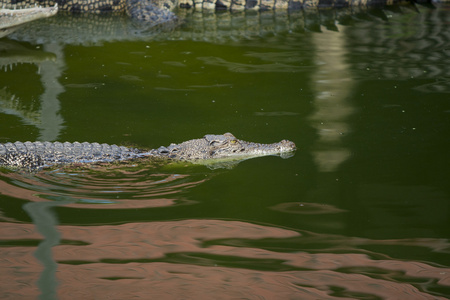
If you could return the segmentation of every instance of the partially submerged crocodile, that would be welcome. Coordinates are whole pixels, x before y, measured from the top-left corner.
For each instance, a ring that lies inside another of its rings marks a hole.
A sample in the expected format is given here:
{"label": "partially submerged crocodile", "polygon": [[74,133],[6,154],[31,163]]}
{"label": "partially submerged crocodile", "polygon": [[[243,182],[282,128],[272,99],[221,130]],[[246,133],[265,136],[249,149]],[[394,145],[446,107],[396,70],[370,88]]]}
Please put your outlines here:
{"label": "partially submerged crocodile", "polygon": [[242,10],[265,11],[269,10],[284,11],[305,10],[309,11],[317,9],[324,10],[332,8],[365,7],[380,7],[398,4],[415,3],[425,4],[430,3],[448,3],[450,0],[0,0],[0,37],[8,35],[16,28],[17,24],[27,23],[36,19],[49,17],[55,14],[58,10],[72,13],[97,14],[111,12],[125,13],[134,20],[138,20],[148,28],[161,24],[179,24],[177,16],[173,11],[177,8],[191,8],[208,11],[215,10],[244,11]]}
{"label": "partially submerged crocodile", "polygon": [[[87,13],[124,12],[134,19],[143,21],[155,25],[163,23],[177,21],[177,16],[172,12],[176,8],[193,8],[203,10],[229,10],[233,11],[252,10],[287,10],[310,9],[324,9],[350,7],[371,6],[381,6],[404,3],[426,3],[436,1],[434,0],[0,0],[0,8],[7,9],[14,9],[18,7],[29,7],[35,5],[46,7],[54,7],[58,6],[58,10],[74,13]],[[5,27],[10,27],[7,22],[28,22],[26,14],[36,13],[31,9],[22,16],[16,15],[9,19],[1,20]],[[449,0],[437,0],[438,1],[448,2]],[[0,18],[4,18],[1,14]]]}
{"label": "partially submerged crocodile", "polygon": [[57,10],[73,13],[81,13],[98,14],[112,12],[116,12],[121,13],[125,12],[131,17],[136,20],[144,21],[156,25],[158,24],[178,20],[172,11],[176,6],[177,0],[41,0],[0,0],[0,8],[9,12],[24,10],[23,16],[16,14],[7,19],[5,14],[0,16],[3,19],[3,15],[6,19],[1,21],[5,27],[11,27],[9,23],[17,22],[24,23],[30,21],[28,15],[36,14],[33,6],[57,8]]}
{"label": "partially submerged crocodile", "polygon": [[37,19],[49,17],[55,15],[58,11],[57,5],[49,7],[36,6],[28,8],[16,9],[17,8],[12,9],[8,9],[0,6],[0,29],[12,27],[20,25]]}
{"label": "partially submerged crocodile", "polygon": [[35,5],[34,7],[25,8],[17,9],[16,8],[10,9],[0,6],[0,38],[9,34],[14,31],[17,27],[21,25],[38,19],[45,18],[55,15],[58,11],[57,5],[52,6],[48,7],[43,7]]}
{"label": "partially submerged crocodile", "polygon": [[47,167],[71,164],[98,163],[122,161],[143,158],[157,158],[191,162],[198,164],[207,164],[222,163],[228,161],[239,161],[259,156],[278,155],[284,158],[290,157],[297,148],[293,142],[286,140],[271,144],[263,144],[239,140],[230,133],[226,133],[222,135],[215,135],[209,134],[199,139],[189,140],[179,144],[173,144],[169,146],[151,150],[142,150],[114,145],[83,142],[66,143],[54,142],[20,142],[0,144],[0,166],[16,169],[37,170]]}

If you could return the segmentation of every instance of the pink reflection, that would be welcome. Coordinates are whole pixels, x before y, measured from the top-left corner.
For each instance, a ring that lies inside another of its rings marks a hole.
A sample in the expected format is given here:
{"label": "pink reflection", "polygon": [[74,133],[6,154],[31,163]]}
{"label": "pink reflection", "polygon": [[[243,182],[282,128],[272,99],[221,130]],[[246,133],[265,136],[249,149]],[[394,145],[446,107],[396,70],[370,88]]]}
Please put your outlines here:
{"label": "pink reflection", "polygon": [[[373,259],[368,255],[354,252],[362,252],[355,245],[368,244],[426,246],[437,251],[448,248],[448,241],[433,239],[416,239],[378,241],[316,234],[312,236],[319,242],[336,240],[347,245],[346,251],[341,250],[337,253],[326,253],[324,248],[321,253],[295,252],[280,252],[248,246],[252,240],[272,239],[271,245],[276,249],[277,242],[297,240],[297,244],[309,238],[291,230],[237,221],[213,220],[182,220],[175,221],[96,226],[58,226],[63,244],[53,247],[53,258],[58,264],[57,278],[59,282],[57,290],[59,299],[147,299],[158,297],[165,299],[228,299],[233,298],[268,299],[351,299],[353,295],[367,295],[388,299],[446,299],[426,293],[428,283],[433,281],[442,286],[450,286],[450,268],[441,268],[420,262],[393,259],[385,256],[381,259]],[[0,297],[13,299],[30,297],[34,298],[38,293],[35,284],[43,267],[33,257],[34,247],[16,246],[1,248],[0,273],[2,280],[0,284]],[[9,242],[41,239],[33,225],[23,224],[3,223],[0,232],[0,240]],[[213,241],[223,239],[237,240],[233,243],[241,246],[217,245]],[[239,267],[220,266],[223,262],[223,256],[229,262],[242,262]],[[268,260],[272,261],[271,266],[280,271],[265,271],[264,265]],[[171,262],[157,261],[175,256],[180,259]],[[367,253],[379,257],[380,253]]]}
{"label": "pink reflection", "polygon": [[[99,263],[90,265],[78,266],[65,265],[61,266],[61,287],[58,292],[59,299],[153,299],[157,298],[166,299],[316,299],[354,299],[351,294],[379,296],[383,299],[446,299],[442,297],[432,296],[418,290],[411,285],[371,278],[367,276],[356,274],[347,274],[324,270],[318,271],[290,271],[284,272],[262,271],[255,271],[246,269],[217,267],[212,266],[180,265],[156,262],[147,264],[139,263],[130,263],[123,266]],[[338,287],[346,290],[349,297],[333,296],[332,287]]]}
{"label": "pink reflection", "polygon": [[43,270],[43,266],[38,262],[34,255],[35,248],[27,247],[0,247],[0,299],[35,299],[40,293],[36,283],[40,275]]}

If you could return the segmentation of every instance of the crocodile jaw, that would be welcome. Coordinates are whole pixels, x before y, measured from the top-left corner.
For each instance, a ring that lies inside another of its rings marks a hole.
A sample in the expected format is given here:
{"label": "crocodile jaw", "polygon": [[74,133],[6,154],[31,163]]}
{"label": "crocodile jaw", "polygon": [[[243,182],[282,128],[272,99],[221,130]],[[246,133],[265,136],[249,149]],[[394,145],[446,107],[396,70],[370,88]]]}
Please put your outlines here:
{"label": "crocodile jaw", "polygon": [[55,15],[58,11],[57,3],[54,7],[40,7],[38,6],[29,8],[17,9],[6,9],[0,8],[0,29],[10,28],[42,18],[46,18]]}
{"label": "crocodile jaw", "polygon": [[248,142],[236,139],[235,143],[238,144],[236,147],[232,147],[228,148],[226,147],[211,151],[211,159],[227,159],[225,158],[236,159],[247,158],[265,156],[278,155],[282,157],[286,155],[291,154],[296,150],[296,145],[292,142],[287,140],[283,140],[277,143],[269,144],[263,144],[251,142]]}
{"label": "crocodile jaw", "polygon": [[212,165],[217,165],[232,162],[235,164],[240,161],[256,157],[276,155],[285,158],[291,157],[296,149],[295,143],[287,140],[283,140],[277,143],[269,144],[264,144],[244,141],[236,138],[230,133],[226,133],[222,135],[215,135],[209,134],[200,139],[189,140],[180,144],[172,144],[167,147],[160,147],[159,149],[153,150],[148,154],[153,156],[166,157],[179,161],[188,161],[195,164]]}

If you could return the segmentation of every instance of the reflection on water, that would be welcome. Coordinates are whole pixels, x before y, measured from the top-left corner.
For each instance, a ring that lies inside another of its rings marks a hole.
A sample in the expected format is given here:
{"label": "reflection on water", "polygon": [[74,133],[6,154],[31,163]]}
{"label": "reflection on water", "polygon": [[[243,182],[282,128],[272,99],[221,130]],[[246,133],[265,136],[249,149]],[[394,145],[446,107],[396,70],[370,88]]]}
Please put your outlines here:
{"label": "reflection on water", "polygon": [[[350,133],[350,129],[347,120],[355,109],[348,99],[353,90],[355,81],[350,71],[350,66],[346,60],[347,51],[345,41],[345,35],[341,34],[340,35],[326,31],[322,34],[313,36],[313,41],[316,47],[316,61],[317,69],[313,76],[315,95],[314,104],[317,110],[309,117],[319,136],[315,146],[314,156],[321,172],[327,172],[335,171],[340,164],[350,156],[350,151],[343,146],[342,137]],[[339,26],[340,31],[345,31],[344,27]]]}
{"label": "reflection on water", "polygon": [[[5,201],[25,201],[23,208],[33,223],[24,222],[7,215],[1,217],[0,248],[1,269],[0,295],[2,299],[32,298],[51,299],[118,299],[158,297],[169,299],[209,297],[217,294],[219,299],[234,297],[280,299],[292,298],[311,299],[373,298],[390,299],[440,299],[439,290],[450,287],[450,269],[423,262],[396,258],[376,249],[397,248],[407,251],[421,248],[442,255],[448,255],[450,244],[447,240],[434,238],[370,239],[311,232],[243,221],[210,219],[206,218],[144,222],[136,220],[117,224],[101,224],[102,214],[98,216],[100,223],[87,221],[83,226],[72,224],[59,224],[59,209],[79,211],[78,222],[83,222],[84,214],[91,210],[101,211],[106,215],[117,209],[124,215],[139,208],[153,215],[164,206],[173,208],[182,202],[184,191],[205,182],[205,174],[164,174],[156,169],[145,169],[122,165],[106,167],[100,166],[84,169],[70,168],[32,174],[8,173],[2,174],[0,190]],[[323,216],[348,213],[342,209],[316,203],[279,203],[269,209],[286,214]]]}
{"label": "reflection on water", "polygon": [[[445,299],[428,293],[440,286],[450,286],[450,269],[437,267],[424,263],[399,260],[371,251],[359,250],[366,245],[385,245],[408,248],[427,247],[436,252],[446,251],[450,245],[447,241],[434,239],[384,240],[378,241],[308,233],[236,221],[209,220],[205,219],[95,226],[58,226],[53,238],[61,234],[61,244],[52,248],[52,261],[41,260],[33,245],[20,245],[28,241],[40,240],[33,225],[4,223],[0,238],[8,247],[1,247],[2,257],[9,257],[2,265],[2,296],[35,296],[37,292],[34,283],[42,271],[42,263],[46,270],[57,263],[56,282],[51,282],[59,299],[90,298],[124,299],[132,297],[143,298],[159,296],[169,299],[208,297],[216,293],[221,300],[233,297],[280,299],[278,298],[327,299],[378,297],[385,299]],[[316,253],[313,246],[326,243],[329,247],[328,253]],[[285,244],[296,250],[285,251],[280,246]],[[299,250],[305,247],[312,247],[309,251]],[[21,281],[15,281],[20,272]],[[49,240],[48,236],[40,245]]]}
{"label": "reflection on water", "polygon": [[[252,129],[266,139],[274,131],[278,137],[288,132],[301,147],[296,156],[286,162],[269,158],[246,162],[231,170],[211,170],[201,167],[115,165],[57,169],[33,174],[8,172],[0,173],[0,299],[105,299],[160,298],[337,299],[445,299],[450,293],[448,222],[449,201],[447,156],[448,108],[440,96],[448,93],[448,12],[418,8],[418,12],[405,7],[363,15],[345,10],[318,14],[194,14],[180,31],[144,34],[123,19],[103,18],[53,24],[50,18],[12,36],[15,40],[46,43],[43,50],[23,51],[20,59],[33,65],[5,72],[0,91],[2,137],[13,140],[18,131],[38,130],[39,136],[85,136],[115,139],[144,127],[147,145],[166,143],[152,140],[156,132],[168,140],[198,130],[190,123],[198,123],[201,130],[238,128],[245,137]],[[39,73],[26,78],[31,94],[24,98],[21,75],[42,65]],[[113,126],[114,137],[106,136],[107,126]],[[100,58],[101,74],[93,67]],[[384,96],[395,89],[404,93]],[[49,113],[41,124],[44,109]],[[129,59],[131,53],[141,60]],[[90,51],[103,57],[92,57]]]}
{"label": "reflection on water", "polygon": [[271,72],[269,73],[285,72],[294,73],[302,68],[290,65],[286,65],[281,63],[267,64],[258,65],[254,64],[245,64],[241,63],[229,62],[217,57],[198,57],[199,60],[204,61],[205,64],[210,64],[210,65],[227,67],[229,71],[233,72],[242,73],[252,73]]}
{"label": "reflection on water", "polygon": [[44,46],[44,50],[56,54],[57,59],[53,62],[46,61],[41,63],[39,71],[41,75],[41,79],[44,90],[41,96],[41,102],[40,121],[36,126],[40,132],[38,139],[45,141],[53,141],[58,139],[61,132],[64,128],[64,121],[60,113],[60,105],[59,96],[66,91],[62,84],[58,81],[65,68],[65,64],[62,46],[55,44],[49,44]]}
{"label": "reflection on water", "polygon": [[39,74],[44,90],[40,97],[40,102],[37,106],[31,99],[31,107],[26,107],[25,103],[28,102],[15,94],[18,90],[10,89],[9,85],[17,79],[12,75],[3,80],[0,93],[0,111],[9,114],[15,115],[22,119],[25,124],[36,126],[40,130],[39,139],[52,141],[58,138],[61,131],[64,127],[62,118],[59,113],[60,105],[58,98],[60,94],[64,92],[64,88],[58,81],[65,66],[64,57],[61,47],[57,45],[46,45],[43,51],[28,49],[17,43],[12,41],[0,41],[0,69],[4,69],[7,74],[11,73],[17,65],[26,64],[35,64],[39,66],[37,73]]}
{"label": "reflection on water", "polygon": [[[449,42],[448,33],[450,29],[450,16],[447,9],[431,10],[418,6],[419,13],[395,21],[395,26],[386,26],[382,22],[372,23],[363,23],[356,27],[352,27],[347,34],[348,41],[356,44],[354,57],[371,57],[362,61],[354,59],[354,69],[359,77],[385,79],[436,79],[436,91],[448,91],[448,79],[450,72],[449,68],[443,67],[449,65],[449,56],[446,50]],[[427,23],[431,26],[421,26]],[[428,91],[433,92],[433,88]]]}
{"label": "reflection on water", "polygon": [[59,224],[56,216],[52,210],[53,207],[64,205],[64,202],[53,202],[35,203],[31,202],[24,205],[23,208],[31,218],[38,232],[42,234],[43,239],[38,245],[34,254],[36,258],[44,267],[36,283],[37,286],[41,292],[40,297],[42,299],[56,299],[56,288],[57,284],[56,273],[58,267],[53,257],[53,250],[52,248],[60,244],[60,234],[56,226]]}
{"label": "reflection on water", "polygon": [[[55,255],[55,246],[67,244],[74,246],[88,244],[74,237],[61,236],[63,226],[58,228],[58,217],[53,208],[64,207],[75,209],[131,209],[164,207],[191,203],[179,195],[175,195],[204,181],[205,179],[194,181],[190,175],[151,173],[149,169],[145,169],[122,165],[105,167],[98,165],[83,170],[67,168],[33,174],[23,173],[6,173],[1,175],[0,186],[1,195],[9,196],[9,201],[13,201],[17,197],[27,201],[22,207],[31,219],[33,225],[18,224],[10,218],[1,215],[2,223],[0,232],[1,248],[1,257],[9,257],[2,265],[2,277],[5,284],[1,284],[0,295],[1,299],[27,297],[45,299],[64,299],[67,295],[63,289],[64,296],[59,296],[58,286],[64,283],[57,275],[57,271],[62,271]],[[92,231],[88,233],[98,242],[97,234],[105,235],[108,244],[122,239],[120,231],[111,226],[113,233]],[[71,258],[76,260],[89,259],[90,256],[84,253],[77,259],[76,255]],[[85,235],[69,229],[70,233]],[[79,281],[72,288],[79,289]],[[23,287],[24,282],[29,289]],[[79,229],[84,227],[73,226]],[[12,257],[18,257],[18,261]]]}

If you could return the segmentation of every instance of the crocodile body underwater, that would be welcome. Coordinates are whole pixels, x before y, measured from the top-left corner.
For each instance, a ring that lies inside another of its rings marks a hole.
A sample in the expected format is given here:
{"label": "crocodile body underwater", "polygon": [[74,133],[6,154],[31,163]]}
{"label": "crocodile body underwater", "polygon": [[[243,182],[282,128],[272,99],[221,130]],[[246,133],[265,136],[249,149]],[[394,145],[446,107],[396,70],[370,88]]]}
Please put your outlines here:
{"label": "crocodile body underwater", "polygon": [[16,169],[23,169],[33,171],[52,166],[123,161],[141,158],[146,159],[156,158],[191,162],[195,164],[211,165],[217,163],[229,161],[236,162],[255,157],[273,155],[278,155],[284,158],[290,157],[297,148],[293,142],[286,140],[271,144],[263,144],[239,140],[230,133],[219,135],[208,134],[199,139],[189,140],[179,144],[172,144],[166,147],[150,150],[142,150],[120,146],[96,143],[42,142],[20,142],[0,144],[0,166]]}
{"label": "crocodile body underwater", "polygon": [[[163,23],[176,23],[179,21],[176,15],[173,11],[177,8],[190,8],[209,11],[218,10],[228,10],[232,11],[255,10],[261,11],[270,10],[284,11],[289,10],[298,10],[325,9],[353,7],[378,7],[387,6],[395,4],[416,3],[450,2],[450,0],[216,0],[215,0],[0,0],[0,9],[9,10],[10,17],[0,14],[0,18],[5,18],[2,22],[4,27],[12,27],[14,23],[23,23],[33,20],[27,14],[41,15],[41,17],[45,17],[42,12],[36,7],[51,7],[55,10],[77,13],[99,14],[112,12],[121,13],[125,13],[135,20],[143,21],[153,25],[157,25]],[[17,13],[11,13],[13,9],[19,9],[24,8],[29,10],[21,14]]]}

